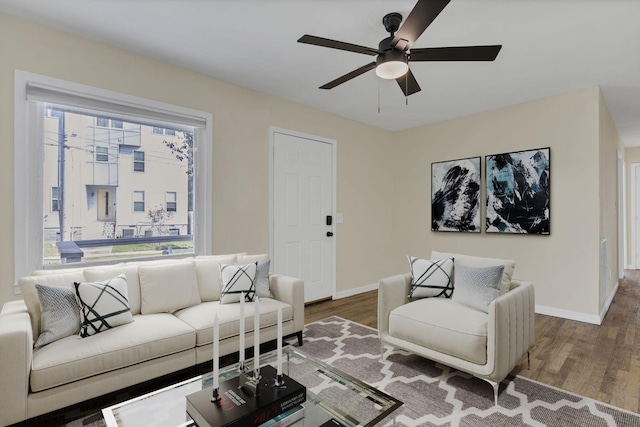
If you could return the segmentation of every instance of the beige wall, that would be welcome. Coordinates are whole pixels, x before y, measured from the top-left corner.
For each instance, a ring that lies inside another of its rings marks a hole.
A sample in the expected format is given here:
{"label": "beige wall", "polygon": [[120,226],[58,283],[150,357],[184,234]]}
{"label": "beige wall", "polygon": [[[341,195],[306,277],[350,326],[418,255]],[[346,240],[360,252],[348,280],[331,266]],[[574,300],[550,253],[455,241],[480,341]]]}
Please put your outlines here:
{"label": "beige wall", "polygon": [[[534,282],[536,290],[536,304],[550,308],[591,315],[599,314],[598,306],[599,204],[597,190],[599,186],[599,89],[591,88],[405,131],[395,135],[395,189],[396,261],[400,267],[405,262],[404,255],[427,256],[434,250],[517,260],[515,277]],[[551,212],[549,236],[430,232],[430,163],[482,155],[484,181],[484,155],[549,146],[551,150]]]}
{"label": "beige wall", "polygon": [[[607,199],[611,183],[611,151],[619,139],[596,87],[396,133],[391,133],[240,87],[179,68],[0,14],[0,139],[3,150],[0,162],[3,208],[0,219],[6,225],[0,231],[0,303],[17,297],[12,293],[13,271],[13,71],[19,69],[213,113],[213,244],[215,253],[242,251],[254,253],[269,251],[269,126],[275,126],[337,140],[337,212],[344,213],[344,224],[337,224],[337,292],[347,292],[376,282],[381,277],[407,271],[405,255],[429,256],[431,249],[518,260],[515,277],[535,282],[537,304],[554,310],[598,316],[600,304],[598,285],[599,240],[601,234],[615,238],[615,211],[601,207],[600,197]],[[480,156],[497,153],[551,146],[551,236],[536,236],[430,232],[430,162]],[[615,252],[609,255],[615,273]]]}
{"label": "beige wall", "polygon": [[0,303],[17,298],[13,293],[13,184],[13,93],[14,69],[27,71],[209,112],[213,113],[213,246],[216,253],[243,251],[261,253],[269,251],[269,126],[275,126],[337,140],[337,211],[344,213],[344,223],[337,225],[337,292],[374,283],[381,277],[397,272],[391,262],[392,229],[383,225],[391,224],[393,207],[388,202],[388,195],[392,193],[392,184],[386,176],[391,150],[389,133],[378,129],[230,84],[173,66],[76,37],[0,13],[0,142],[3,154],[0,158],[0,177],[3,204],[0,215],[0,257]]}

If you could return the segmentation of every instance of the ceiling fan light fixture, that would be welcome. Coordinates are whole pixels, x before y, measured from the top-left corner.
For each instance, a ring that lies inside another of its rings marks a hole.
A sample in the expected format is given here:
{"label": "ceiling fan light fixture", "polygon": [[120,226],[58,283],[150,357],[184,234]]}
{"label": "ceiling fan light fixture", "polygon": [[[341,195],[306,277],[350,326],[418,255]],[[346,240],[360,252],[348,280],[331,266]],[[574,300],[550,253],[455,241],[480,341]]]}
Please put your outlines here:
{"label": "ceiling fan light fixture", "polygon": [[403,76],[407,73],[409,68],[407,63],[403,61],[394,60],[381,63],[376,67],[376,74],[380,77],[384,79],[396,79]]}

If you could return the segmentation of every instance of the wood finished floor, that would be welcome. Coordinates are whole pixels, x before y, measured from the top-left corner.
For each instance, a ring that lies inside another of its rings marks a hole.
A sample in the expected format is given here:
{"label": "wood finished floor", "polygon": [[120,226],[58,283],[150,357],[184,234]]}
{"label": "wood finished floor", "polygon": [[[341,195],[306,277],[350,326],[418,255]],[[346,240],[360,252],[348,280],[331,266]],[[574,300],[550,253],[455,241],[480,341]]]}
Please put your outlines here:
{"label": "wood finished floor", "polygon": [[[527,369],[526,358],[517,366],[513,373],[638,413],[640,408],[640,271],[626,270],[616,295],[601,326],[536,314],[536,345],[531,352],[531,367]],[[342,299],[315,303],[305,307],[305,324],[333,315],[377,328],[377,290]]]}

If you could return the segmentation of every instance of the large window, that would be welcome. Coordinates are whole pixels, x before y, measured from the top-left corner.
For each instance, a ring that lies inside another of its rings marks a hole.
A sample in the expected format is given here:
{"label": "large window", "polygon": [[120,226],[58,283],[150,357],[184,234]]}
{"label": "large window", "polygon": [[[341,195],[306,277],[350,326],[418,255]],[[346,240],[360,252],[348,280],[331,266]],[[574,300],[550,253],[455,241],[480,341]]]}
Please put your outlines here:
{"label": "large window", "polygon": [[[16,276],[20,277],[37,268],[55,268],[61,261],[57,242],[71,241],[82,249],[100,247],[99,251],[85,250],[81,263],[112,263],[127,257],[139,258],[211,253],[211,182],[210,133],[207,129],[212,120],[209,114],[24,72],[16,72],[15,94],[17,107],[15,148],[16,166],[15,212],[28,212],[15,218]],[[43,178],[35,181],[28,171],[41,161]],[[177,191],[166,192],[167,187]]]}

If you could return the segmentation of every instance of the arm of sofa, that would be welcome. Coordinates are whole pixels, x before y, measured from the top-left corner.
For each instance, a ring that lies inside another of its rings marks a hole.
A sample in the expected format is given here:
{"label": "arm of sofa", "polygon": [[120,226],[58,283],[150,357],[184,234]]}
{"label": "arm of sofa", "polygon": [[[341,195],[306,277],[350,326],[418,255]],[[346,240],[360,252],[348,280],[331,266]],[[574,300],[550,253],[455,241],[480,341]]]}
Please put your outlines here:
{"label": "arm of sofa", "polygon": [[494,370],[490,376],[496,381],[500,381],[508,375],[535,343],[535,298],[534,287],[531,282],[512,280],[511,290],[495,300],[490,307],[489,312],[488,347],[488,361],[494,360]]}
{"label": "arm of sofa", "polygon": [[27,397],[29,389],[29,379],[33,353],[33,336],[30,318],[23,300],[6,302],[0,312],[0,362],[0,420],[0,425],[8,425],[27,419]]}
{"label": "arm of sofa", "polygon": [[270,289],[275,299],[291,305],[293,309],[293,318],[294,332],[299,332],[303,330],[304,326],[304,282],[300,279],[282,275],[274,274],[269,276],[269,283]]}
{"label": "arm of sofa", "polygon": [[409,300],[408,296],[410,291],[411,283],[411,274],[407,273],[386,278],[379,281],[378,292],[378,333],[381,338],[388,334],[389,328],[389,315],[392,310],[402,305],[406,304]]}

